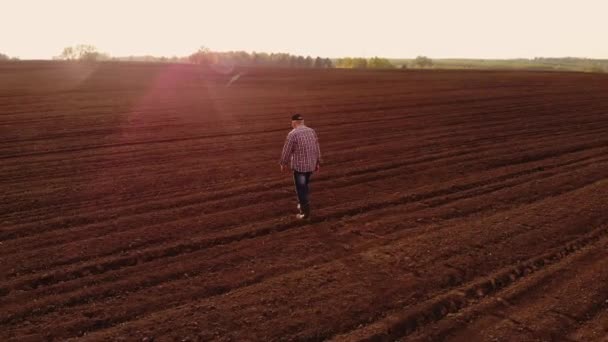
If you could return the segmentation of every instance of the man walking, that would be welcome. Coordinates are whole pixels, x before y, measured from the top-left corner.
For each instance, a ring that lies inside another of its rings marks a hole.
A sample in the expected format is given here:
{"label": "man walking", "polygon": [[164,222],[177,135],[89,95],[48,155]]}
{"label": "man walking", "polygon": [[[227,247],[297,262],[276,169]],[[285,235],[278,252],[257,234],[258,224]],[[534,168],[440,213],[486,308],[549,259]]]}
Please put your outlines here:
{"label": "man walking", "polygon": [[298,200],[298,207],[299,213],[296,217],[301,220],[309,219],[311,214],[309,199],[309,183],[312,172],[320,170],[321,156],[320,149],[317,136],[315,131],[304,124],[304,118],[299,114],[294,114],[291,119],[292,130],[288,134],[284,145],[280,162],[281,171],[286,171],[289,165],[293,171],[294,182]]}

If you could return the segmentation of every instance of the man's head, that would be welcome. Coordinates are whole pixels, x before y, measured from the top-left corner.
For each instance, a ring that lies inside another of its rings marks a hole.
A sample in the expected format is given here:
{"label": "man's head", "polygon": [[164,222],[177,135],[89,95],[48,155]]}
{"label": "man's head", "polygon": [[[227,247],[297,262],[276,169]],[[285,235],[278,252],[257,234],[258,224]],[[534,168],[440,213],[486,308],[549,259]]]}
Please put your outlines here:
{"label": "man's head", "polygon": [[291,124],[294,129],[304,124],[304,118],[299,114],[293,114],[291,118]]}

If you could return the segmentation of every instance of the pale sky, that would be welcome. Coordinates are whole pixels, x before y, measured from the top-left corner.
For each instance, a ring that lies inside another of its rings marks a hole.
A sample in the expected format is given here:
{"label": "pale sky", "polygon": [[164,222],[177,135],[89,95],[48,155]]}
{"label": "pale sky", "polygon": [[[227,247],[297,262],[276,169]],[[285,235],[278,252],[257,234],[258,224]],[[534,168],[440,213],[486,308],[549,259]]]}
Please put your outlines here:
{"label": "pale sky", "polygon": [[83,43],[95,45],[100,51],[116,56],[141,55],[187,56],[202,45],[217,51],[235,50],[277,52],[328,57],[348,56],[406,58],[424,55],[434,58],[462,57],[469,58],[520,58],[569,56],[595,58],[608,58],[608,0],[368,0],[364,1],[350,0],[198,0],[0,0],[0,53],[25,59],[36,58],[46,59],[60,54],[63,47]]}

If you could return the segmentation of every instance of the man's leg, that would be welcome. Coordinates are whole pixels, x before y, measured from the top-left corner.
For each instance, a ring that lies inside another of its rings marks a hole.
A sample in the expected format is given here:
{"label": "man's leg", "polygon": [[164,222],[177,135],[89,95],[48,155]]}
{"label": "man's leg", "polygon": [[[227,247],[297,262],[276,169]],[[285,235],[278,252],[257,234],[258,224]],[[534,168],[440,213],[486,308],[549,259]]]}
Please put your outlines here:
{"label": "man's leg", "polygon": [[307,217],[309,217],[311,213],[309,197],[310,189],[309,187],[310,179],[312,172],[306,172],[305,175],[305,204],[302,208],[302,210],[303,214]]}
{"label": "man's leg", "polygon": [[310,212],[308,200],[308,178],[307,173],[302,172],[294,171],[294,182],[298,199],[300,212],[302,214],[304,214],[304,218],[308,217]]}
{"label": "man's leg", "polygon": [[299,171],[294,171],[294,183],[296,192],[298,199],[299,204],[302,206],[306,204],[307,204],[308,200],[306,177],[305,173],[297,172]]}

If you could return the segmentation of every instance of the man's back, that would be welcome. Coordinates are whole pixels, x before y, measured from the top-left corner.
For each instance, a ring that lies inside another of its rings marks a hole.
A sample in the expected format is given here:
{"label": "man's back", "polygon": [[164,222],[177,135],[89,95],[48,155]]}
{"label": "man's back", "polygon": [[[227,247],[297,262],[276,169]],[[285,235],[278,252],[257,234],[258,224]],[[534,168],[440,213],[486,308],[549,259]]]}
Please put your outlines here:
{"label": "man's back", "polygon": [[281,162],[282,164],[286,164],[290,163],[293,170],[301,172],[310,172],[314,171],[321,160],[320,150],[318,140],[316,133],[312,128],[302,125],[289,132],[283,151]]}

